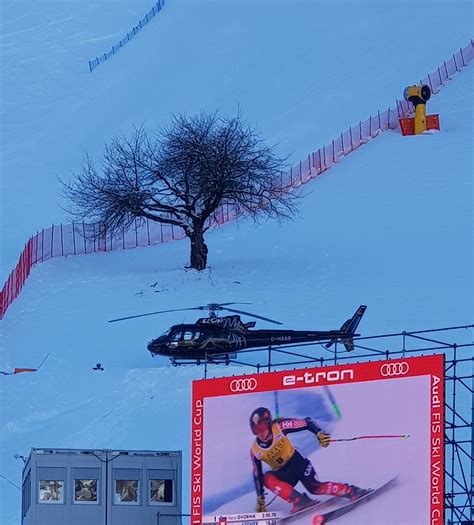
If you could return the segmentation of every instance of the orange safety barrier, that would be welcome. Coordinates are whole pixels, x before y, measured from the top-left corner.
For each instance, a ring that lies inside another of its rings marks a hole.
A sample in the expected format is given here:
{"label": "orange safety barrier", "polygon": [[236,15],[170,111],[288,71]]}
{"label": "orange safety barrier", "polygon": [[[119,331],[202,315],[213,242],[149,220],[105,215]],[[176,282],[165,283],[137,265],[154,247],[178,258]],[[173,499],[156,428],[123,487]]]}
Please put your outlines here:
{"label": "orange safety barrier", "polygon": [[[406,136],[407,135],[415,135],[414,126],[414,117],[406,117],[399,119],[402,135]],[[426,115],[426,124],[427,130],[440,130],[439,116],[438,114]]]}

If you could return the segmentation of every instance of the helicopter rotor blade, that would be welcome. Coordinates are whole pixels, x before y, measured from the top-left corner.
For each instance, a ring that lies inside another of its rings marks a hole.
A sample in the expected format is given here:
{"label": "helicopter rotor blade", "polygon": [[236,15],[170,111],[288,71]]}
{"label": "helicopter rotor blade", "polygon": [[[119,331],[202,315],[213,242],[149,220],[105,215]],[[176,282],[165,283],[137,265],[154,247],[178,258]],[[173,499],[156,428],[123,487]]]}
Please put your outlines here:
{"label": "helicopter rotor blade", "polygon": [[188,308],[174,309],[159,311],[152,312],[148,313],[129,316],[110,320],[107,322],[111,323],[130,319],[148,316],[163,313],[173,312],[191,310],[197,310],[202,309],[199,307],[196,307],[192,308]]}
{"label": "helicopter rotor blade", "polygon": [[260,319],[279,325],[284,324],[282,323],[274,320],[261,316],[247,312],[229,308],[222,308],[231,312],[239,313],[251,316],[252,317]]}
{"label": "helicopter rotor blade", "polygon": [[218,305],[223,306],[234,304],[240,304],[249,305],[254,303],[246,302],[229,302],[227,303],[221,303]]}
{"label": "helicopter rotor blade", "polygon": [[197,308],[197,309],[204,310],[222,310],[224,306],[236,304],[242,304],[249,305],[253,303],[243,302],[228,302],[226,303],[209,303],[209,304],[198,307]]}
{"label": "helicopter rotor blade", "polygon": [[[226,303],[212,303],[196,307],[192,307],[151,312],[143,314],[140,314],[119,318],[114,319],[107,321],[111,323],[137,318],[159,314],[164,313],[183,311],[196,310],[207,310],[212,311],[225,310],[234,311],[224,307],[227,305],[238,304],[253,304],[246,302],[228,302]],[[243,313],[266,320],[270,322],[274,322],[277,324],[282,324],[263,317],[261,317],[245,312],[241,312],[237,310],[233,310],[238,313]]]}

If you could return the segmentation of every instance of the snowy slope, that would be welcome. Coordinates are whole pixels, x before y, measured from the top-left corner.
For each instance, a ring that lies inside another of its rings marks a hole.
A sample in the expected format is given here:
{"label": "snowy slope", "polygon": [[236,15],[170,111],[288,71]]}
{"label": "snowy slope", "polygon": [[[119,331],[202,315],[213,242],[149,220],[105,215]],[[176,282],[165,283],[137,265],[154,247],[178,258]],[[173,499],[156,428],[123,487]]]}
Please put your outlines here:
{"label": "snowy slope", "polygon": [[[442,131],[435,135],[408,138],[391,131],[359,150],[307,186],[299,217],[290,223],[232,223],[208,234],[210,268],[200,274],[183,270],[189,254],[186,241],[144,249],[58,259],[36,266],[19,298],[11,306],[1,325],[0,370],[38,365],[49,352],[49,357],[39,374],[0,377],[1,487],[0,524],[19,525],[21,463],[13,458],[15,453],[27,455],[31,447],[86,447],[184,450],[184,509],[188,508],[190,389],[192,379],[202,377],[203,369],[171,369],[166,359],[150,359],[145,343],[176,322],[195,320],[193,313],[169,314],[109,325],[107,319],[150,311],[226,301],[253,302],[250,311],[282,321],[287,328],[338,328],[360,303],[369,305],[360,330],[368,334],[472,323],[472,211],[473,69],[470,65],[429,102],[428,113],[440,113]],[[87,60],[106,50],[129,30],[150,6],[147,2],[24,2],[3,1],[1,22],[2,92],[2,274],[7,275],[30,232],[63,219],[56,177],[78,169],[85,150],[98,155],[107,139],[143,121],[151,127],[167,122],[171,111],[221,110],[232,115],[241,104],[246,118],[258,124],[270,143],[279,142],[278,150],[296,160],[373,111],[390,105],[408,83],[417,81],[470,39],[470,3],[423,2],[409,8],[406,2],[390,2],[381,8],[377,2],[296,2],[290,10],[287,2],[190,2],[170,0],[161,13],[124,50],[89,74]],[[431,30],[422,41],[410,42],[427,22]],[[100,375],[90,368],[101,361],[106,371]],[[239,369],[225,368],[214,373],[240,373]],[[172,422],[162,433],[162,421]]]}
{"label": "snowy slope", "polygon": [[[160,13],[119,53],[89,74],[88,60],[104,52],[126,34],[152,5],[144,0],[104,0],[75,2],[4,0],[0,24],[3,92],[2,101],[2,249],[1,262],[3,279],[7,276],[29,236],[50,223],[69,222],[61,207],[64,203],[58,193],[58,177],[66,178],[79,169],[86,150],[94,156],[101,153],[105,143],[117,134],[130,132],[131,126],[144,123],[151,129],[168,123],[171,113],[221,110],[224,114],[235,115],[239,106],[250,123],[256,123],[270,144],[278,143],[281,155],[291,154],[292,164],[378,109],[383,110],[401,97],[404,86],[417,82],[470,40],[472,29],[472,14],[470,0],[458,0],[454,7],[443,0],[411,2],[407,0],[380,3],[375,0],[357,2],[338,0],[329,2],[298,0],[290,5],[282,0],[204,0],[170,0]],[[420,27],[430,27],[429,35],[419,39]]]}

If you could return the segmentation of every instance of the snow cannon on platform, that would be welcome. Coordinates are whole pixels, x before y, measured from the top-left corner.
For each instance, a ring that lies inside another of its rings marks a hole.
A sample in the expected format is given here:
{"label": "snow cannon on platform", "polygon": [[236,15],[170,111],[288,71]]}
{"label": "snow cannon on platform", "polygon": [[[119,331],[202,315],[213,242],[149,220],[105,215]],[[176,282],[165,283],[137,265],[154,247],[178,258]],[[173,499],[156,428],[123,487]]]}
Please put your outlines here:
{"label": "snow cannon on platform", "polygon": [[399,119],[402,132],[402,135],[414,135],[421,134],[428,130],[433,129],[439,130],[439,114],[426,116],[426,102],[431,98],[431,91],[428,85],[413,85],[405,88],[404,93],[405,100],[411,102],[415,108],[415,117],[401,118]]}

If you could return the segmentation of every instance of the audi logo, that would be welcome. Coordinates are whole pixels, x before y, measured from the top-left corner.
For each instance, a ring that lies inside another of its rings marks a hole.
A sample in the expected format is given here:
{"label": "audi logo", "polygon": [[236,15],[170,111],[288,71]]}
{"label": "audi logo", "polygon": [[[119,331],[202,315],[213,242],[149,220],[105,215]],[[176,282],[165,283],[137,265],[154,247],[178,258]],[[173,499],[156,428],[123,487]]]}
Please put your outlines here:
{"label": "audi logo", "polygon": [[409,370],[409,364],[406,362],[398,362],[396,363],[386,363],[381,366],[380,371],[381,375],[385,377],[393,376],[406,375]]}
{"label": "audi logo", "polygon": [[241,379],[235,379],[231,381],[230,386],[230,390],[233,392],[242,392],[255,390],[257,386],[257,380],[254,378],[243,378]]}

